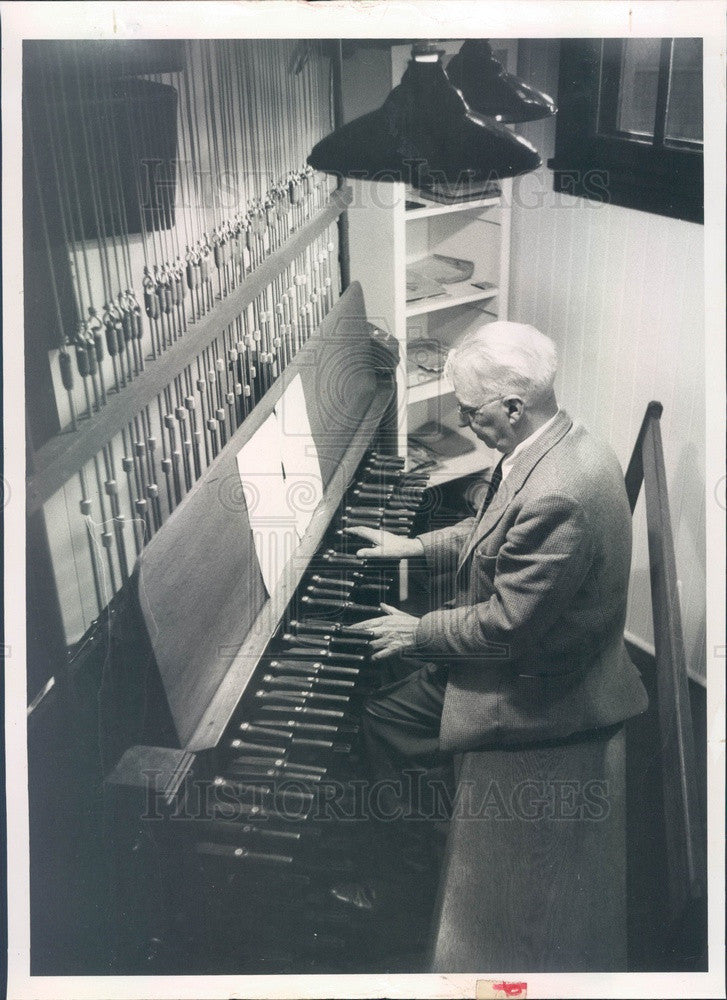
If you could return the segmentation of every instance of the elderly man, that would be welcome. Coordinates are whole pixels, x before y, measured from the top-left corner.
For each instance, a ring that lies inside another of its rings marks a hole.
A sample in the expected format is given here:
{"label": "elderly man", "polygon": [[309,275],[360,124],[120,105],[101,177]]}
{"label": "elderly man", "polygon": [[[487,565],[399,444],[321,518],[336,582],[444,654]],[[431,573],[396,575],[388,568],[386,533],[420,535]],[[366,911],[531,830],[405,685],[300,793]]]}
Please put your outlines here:
{"label": "elderly man", "polygon": [[[477,515],[458,524],[409,539],[370,529],[350,529],[373,544],[357,553],[370,559],[424,557],[431,574],[454,573],[455,597],[447,605],[416,618],[395,609],[364,624],[373,632],[374,659],[411,657],[407,676],[379,690],[366,706],[363,720],[374,775],[396,791],[405,814],[409,806],[400,776],[410,768],[431,768],[463,750],[566,739],[572,734],[609,727],[645,710],[648,700],[638,673],[625,654],[623,640],[631,551],[631,519],[621,467],[610,450],[558,407],[553,389],[558,355],[551,340],[531,326],[497,321],[468,336],[449,356],[447,368],[459,405],[461,423],[501,455]],[[370,905],[371,897],[333,890],[337,896],[360,907]]]}

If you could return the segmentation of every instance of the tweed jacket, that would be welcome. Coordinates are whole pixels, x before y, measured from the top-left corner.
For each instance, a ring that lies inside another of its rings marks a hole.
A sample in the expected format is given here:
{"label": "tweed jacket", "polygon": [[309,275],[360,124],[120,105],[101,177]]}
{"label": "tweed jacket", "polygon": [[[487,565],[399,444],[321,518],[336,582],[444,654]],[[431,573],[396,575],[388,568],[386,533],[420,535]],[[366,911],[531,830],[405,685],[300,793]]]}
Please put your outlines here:
{"label": "tweed jacket", "polygon": [[626,654],[623,639],[631,555],[631,516],[619,462],[609,449],[561,410],[551,425],[519,454],[485,514],[420,536],[431,574],[455,572],[455,596],[449,605],[424,615],[417,626],[414,655],[429,660],[445,660],[449,666],[440,732],[441,750],[454,751],[563,738],[580,731],[609,726],[646,710],[647,696],[638,673]]}

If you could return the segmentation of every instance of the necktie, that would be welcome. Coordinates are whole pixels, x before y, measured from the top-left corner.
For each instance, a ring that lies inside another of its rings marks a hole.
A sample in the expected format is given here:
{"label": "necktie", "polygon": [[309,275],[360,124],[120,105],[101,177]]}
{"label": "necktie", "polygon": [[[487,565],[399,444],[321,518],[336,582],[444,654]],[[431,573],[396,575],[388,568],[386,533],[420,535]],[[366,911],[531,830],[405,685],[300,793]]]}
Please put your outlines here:
{"label": "necktie", "polygon": [[503,461],[505,456],[503,456],[498,463],[493,472],[491,478],[479,515],[480,520],[490,505],[499,488],[502,481],[502,469]]}

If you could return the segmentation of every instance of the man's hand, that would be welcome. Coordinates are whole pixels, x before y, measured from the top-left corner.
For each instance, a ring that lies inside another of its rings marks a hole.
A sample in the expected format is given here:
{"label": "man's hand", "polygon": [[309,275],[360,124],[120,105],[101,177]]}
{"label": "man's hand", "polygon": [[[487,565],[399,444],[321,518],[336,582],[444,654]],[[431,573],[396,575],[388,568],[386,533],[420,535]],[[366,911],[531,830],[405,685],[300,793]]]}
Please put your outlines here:
{"label": "man's hand", "polygon": [[414,638],[419,618],[383,603],[379,606],[387,614],[383,617],[378,617],[356,624],[356,628],[361,628],[372,632],[374,637],[370,642],[371,647],[376,651],[372,656],[372,660],[377,660],[393,655],[410,651],[414,649]]}
{"label": "man's hand", "polygon": [[409,538],[379,529],[360,526],[344,529],[346,533],[355,535],[371,542],[371,546],[357,550],[356,555],[361,558],[401,559],[406,558],[412,558],[424,555],[424,548],[422,542],[417,539]]}

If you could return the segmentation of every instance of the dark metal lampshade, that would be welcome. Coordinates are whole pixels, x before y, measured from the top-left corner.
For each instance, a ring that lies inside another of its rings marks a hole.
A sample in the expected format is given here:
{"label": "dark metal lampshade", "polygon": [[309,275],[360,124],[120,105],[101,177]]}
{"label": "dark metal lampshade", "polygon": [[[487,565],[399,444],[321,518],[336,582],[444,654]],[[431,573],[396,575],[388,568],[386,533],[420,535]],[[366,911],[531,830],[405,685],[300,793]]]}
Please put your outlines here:
{"label": "dark metal lampshade", "polygon": [[461,92],[472,111],[503,123],[518,123],[532,121],[554,115],[558,109],[550,96],[527,85],[505,70],[501,63],[494,58],[490,44],[487,40],[470,39],[464,42],[458,54],[451,59],[447,66],[446,73],[452,84]]}
{"label": "dark metal lampshade", "polygon": [[518,175],[536,169],[540,164],[540,157],[532,145],[497,122],[487,120],[470,110],[462,96],[450,83],[442,65],[441,52],[426,51],[414,55],[398,86],[394,89],[381,107],[339,128],[316,145],[307,162],[317,170],[370,180],[403,181],[416,187],[440,183],[451,185],[478,184]]}

